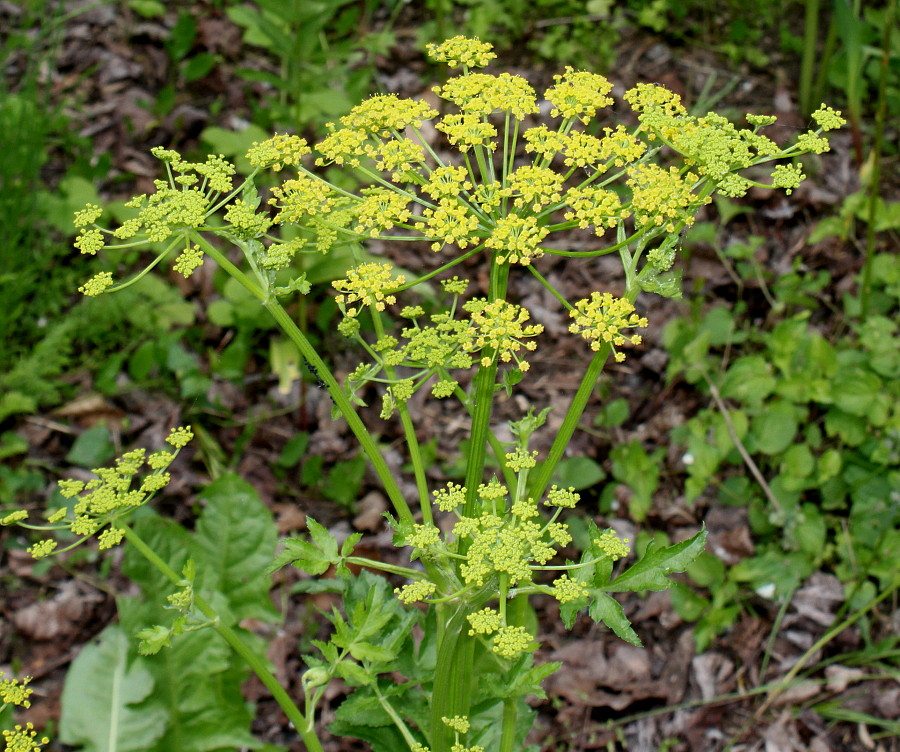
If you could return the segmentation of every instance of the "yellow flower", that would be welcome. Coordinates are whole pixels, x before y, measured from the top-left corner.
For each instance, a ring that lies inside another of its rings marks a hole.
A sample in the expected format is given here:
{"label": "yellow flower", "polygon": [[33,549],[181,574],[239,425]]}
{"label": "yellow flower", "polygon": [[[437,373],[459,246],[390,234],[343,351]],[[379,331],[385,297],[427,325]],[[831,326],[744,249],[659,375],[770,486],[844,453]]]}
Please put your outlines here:
{"label": "yellow flower", "polygon": [[[405,282],[405,278],[402,274],[396,278],[391,277],[392,266],[388,264],[366,263],[348,271],[347,278],[333,282],[333,287],[342,293],[335,298],[340,306],[349,306],[357,302],[367,306],[374,306],[376,310],[383,311],[386,304],[392,304],[396,302],[395,296],[386,294],[386,291],[401,285]],[[346,316],[355,317],[359,310],[355,307],[346,309]]]}
{"label": "yellow flower", "polygon": [[623,353],[616,352],[614,347],[623,345],[628,342],[634,345],[640,344],[642,338],[638,335],[625,336],[621,331],[627,328],[647,327],[648,321],[634,313],[634,306],[625,299],[613,297],[610,293],[593,292],[590,299],[581,299],[570,314],[575,321],[569,326],[569,331],[576,334],[580,333],[583,338],[591,342],[591,349],[597,351],[605,343],[612,346],[617,363],[623,361],[625,357]]}
{"label": "yellow flower", "polygon": [[486,247],[495,249],[500,252],[497,257],[497,263],[518,263],[524,266],[529,265],[533,259],[540,258],[543,254],[540,244],[549,232],[545,227],[539,227],[535,216],[521,217],[511,214],[498,220],[491,235],[485,242]]}
{"label": "yellow flower", "polygon": [[585,124],[595,115],[597,110],[611,105],[614,101],[608,96],[613,84],[601,75],[582,71],[578,72],[567,65],[564,74],[553,76],[556,83],[545,92],[545,98],[553,104],[551,115],[555,117],[578,118]]}
{"label": "yellow flower", "polygon": [[492,51],[493,47],[490,43],[482,42],[477,38],[469,38],[459,35],[438,44],[426,44],[426,50],[429,56],[437,62],[446,62],[450,68],[463,67],[484,67],[497,56]]}
{"label": "yellow flower", "polygon": [[471,323],[468,334],[471,339],[463,345],[463,349],[469,352],[482,352],[487,349],[492,354],[483,356],[481,362],[485,367],[498,358],[504,362],[515,361],[521,370],[528,370],[529,364],[518,356],[523,350],[532,351],[536,349],[535,341],[522,341],[534,337],[543,332],[543,325],[524,325],[530,318],[529,312],[523,307],[498,299],[489,303],[484,299],[476,298],[466,303],[462,308],[471,314]]}

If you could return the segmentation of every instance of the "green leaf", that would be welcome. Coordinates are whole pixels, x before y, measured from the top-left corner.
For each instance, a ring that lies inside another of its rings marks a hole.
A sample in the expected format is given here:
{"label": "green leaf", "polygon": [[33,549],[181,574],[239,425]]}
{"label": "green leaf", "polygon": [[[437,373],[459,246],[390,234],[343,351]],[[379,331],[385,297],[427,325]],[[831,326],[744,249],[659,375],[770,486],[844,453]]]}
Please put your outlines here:
{"label": "green leaf", "polygon": [[337,664],[337,674],[351,686],[364,686],[370,684],[374,681],[374,677],[367,672],[358,664],[345,660]]}
{"label": "green leaf", "polygon": [[532,695],[545,700],[546,695],[542,685],[545,680],[562,666],[562,662],[549,662],[537,666],[533,666],[526,670],[515,672],[513,681],[505,690],[503,696],[508,698]]}
{"label": "green leaf", "polygon": [[110,431],[104,426],[98,425],[87,429],[76,439],[65,460],[80,467],[92,468],[100,467],[114,457],[116,453],[115,448],[110,440]]}
{"label": "green leaf", "polygon": [[728,370],[721,382],[720,387],[721,396],[726,399],[731,399],[753,405],[758,404],[773,392],[776,384],[771,365],[761,356],[745,356],[735,361]]}
{"label": "green leaf", "polygon": [[689,539],[667,547],[657,548],[652,541],[642,558],[603,588],[609,592],[634,592],[642,590],[666,590],[669,585],[668,575],[672,573],[683,572],[699,555],[703,551],[708,533],[704,528]]}
{"label": "green leaf", "polygon": [[[239,689],[249,672],[223,640],[208,629],[171,635],[171,646],[162,650],[146,663],[158,686],[167,689],[158,695],[172,721],[154,747],[147,747],[147,752],[206,752],[223,748],[255,747],[259,745],[249,732],[253,716]],[[133,635],[150,625],[176,624],[182,618],[167,608],[166,597],[175,587],[131,547],[127,545],[122,570],[141,587],[144,598],[120,598],[118,602],[121,625]],[[203,551],[191,535],[176,523],[146,511],[135,524],[135,530],[170,567],[190,578],[190,560],[196,561],[197,579],[202,580],[206,564]],[[219,611],[229,614],[229,604],[221,593],[207,591],[203,595],[215,602]],[[248,635],[241,635],[260,654],[265,647]]]}
{"label": "green leaf", "polygon": [[376,663],[386,663],[392,661],[396,658],[396,654],[392,651],[380,646],[363,641],[352,643],[349,650],[352,657],[357,660],[361,661],[365,660]]}
{"label": "green leaf", "polygon": [[139,710],[130,707],[148,697],[154,689],[154,681],[143,660],[139,658],[129,661],[128,653],[129,643],[128,638],[120,627],[113,625],[105,629],[98,640],[85,646],[73,663],[66,677],[62,698],[62,713],[60,723],[60,740],[65,744],[79,746],[86,752],[124,752],[128,750],[145,750],[151,748],[164,732],[168,716],[160,705],[146,704]]}
{"label": "green leaf", "polygon": [[799,428],[795,409],[789,402],[781,400],[763,406],[762,412],[754,417],[751,423],[752,435],[755,441],[754,445],[757,450],[772,455],[781,453],[791,445]]}
{"label": "green leaf", "polygon": [[204,552],[203,565],[200,569],[201,589],[210,587],[224,596],[235,619],[256,618],[272,621],[279,617],[269,597],[270,580],[264,569],[272,560],[277,540],[277,530],[271,514],[252,487],[237,475],[229,474],[220,478],[205,489],[200,498],[208,501],[207,506],[197,524],[195,539]]}
{"label": "green leaf", "polygon": [[381,704],[378,698],[369,686],[354,692],[340,705],[335,713],[335,720],[358,726],[380,727],[393,725],[393,720]]}
{"label": "green leaf", "polygon": [[618,637],[640,648],[642,644],[638,636],[634,631],[621,606],[614,598],[599,590],[591,590],[592,601],[588,613],[595,622],[602,623],[609,627]]}
{"label": "green leaf", "polygon": [[292,538],[284,541],[284,548],[272,562],[266,567],[265,572],[270,574],[290,564],[314,576],[322,574],[329,568],[331,560],[311,543],[300,538]]}
{"label": "green leaf", "polygon": [[644,520],[652,505],[652,498],[659,484],[659,453],[654,453],[653,457],[647,454],[639,441],[635,440],[627,444],[618,444],[611,452],[613,475],[632,490],[632,497],[629,503],[629,510],[633,519],[639,522]]}
{"label": "green leaf", "polygon": [[563,458],[559,463],[553,477],[553,482],[564,488],[573,487],[578,490],[589,488],[605,478],[606,474],[597,462],[589,457],[581,457]]}

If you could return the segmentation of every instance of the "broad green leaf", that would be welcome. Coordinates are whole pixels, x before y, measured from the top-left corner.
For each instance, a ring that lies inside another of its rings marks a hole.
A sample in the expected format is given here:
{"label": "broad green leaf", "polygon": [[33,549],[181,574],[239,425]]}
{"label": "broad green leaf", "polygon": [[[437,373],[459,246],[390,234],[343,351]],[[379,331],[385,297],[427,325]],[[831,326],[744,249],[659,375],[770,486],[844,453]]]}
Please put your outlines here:
{"label": "broad green leaf", "polygon": [[[209,629],[172,636],[171,647],[164,648],[145,663],[158,685],[167,689],[158,695],[172,721],[164,729],[165,733],[147,752],[204,752],[221,749],[259,746],[249,731],[253,716],[239,688],[249,672],[222,639]],[[176,588],[131,547],[127,547],[122,569],[141,586],[143,598],[120,598],[119,605],[120,623],[132,636],[149,626],[171,624],[178,614],[167,608],[165,598]],[[174,522],[147,513],[135,526],[136,531],[172,568],[190,579],[190,561],[194,561],[198,579],[202,579],[206,565],[205,553],[192,536]],[[204,592],[227,614],[229,608],[223,594]],[[260,654],[263,649],[248,635],[242,635]]]}
{"label": "broad green leaf", "polygon": [[68,462],[82,467],[91,468],[100,467],[116,455],[115,448],[110,440],[110,431],[104,426],[98,425],[87,429],[76,439],[66,458]]}
{"label": "broad green leaf", "polygon": [[607,592],[621,592],[647,590],[659,591],[667,589],[670,583],[668,579],[669,574],[684,571],[697,557],[703,551],[708,532],[704,529],[685,541],[658,549],[654,543],[650,544],[642,558],[604,588]]}
{"label": "broad green leaf", "polygon": [[620,638],[632,644],[640,647],[642,644],[638,636],[634,631],[621,606],[616,600],[602,591],[592,590],[591,595],[592,600],[588,613],[595,622],[602,622],[611,629]]}
{"label": "broad green leaf", "polygon": [[148,697],[154,689],[154,681],[142,658],[129,660],[129,639],[120,627],[113,625],[101,632],[99,640],[86,645],[73,663],[67,675],[62,696],[62,713],[60,723],[60,742],[79,747],[85,752],[121,752],[150,749],[164,732],[167,721],[166,711],[159,704],[146,704],[138,710],[131,707]]}
{"label": "broad green leaf", "polygon": [[558,465],[552,480],[562,488],[573,487],[577,490],[589,488],[605,478],[606,474],[596,461],[588,457],[563,458]]}
{"label": "broad green leaf", "polygon": [[751,424],[751,429],[756,449],[767,454],[778,454],[788,448],[793,441],[798,429],[798,422],[795,408],[789,403],[783,400],[764,405],[761,409],[761,413],[754,417]]}
{"label": "broad green leaf", "polygon": [[212,588],[224,596],[235,619],[258,618],[272,621],[278,617],[269,597],[270,580],[264,569],[272,560],[277,540],[277,530],[270,512],[265,506],[254,489],[237,475],[230,474],[222,477],[207,487],[200,497],[209,503],[197,523],[195,537],[204,554],[200,571],[202,588]]}
{"label": "broad green leaf", "polygon": [[721,396],[726,399],[731,399],[754,405],[759,403],[771,394],[776,384],[771,365],[761,356],[755,355],[740,358],[733,363],[723,378],[720,387]]}

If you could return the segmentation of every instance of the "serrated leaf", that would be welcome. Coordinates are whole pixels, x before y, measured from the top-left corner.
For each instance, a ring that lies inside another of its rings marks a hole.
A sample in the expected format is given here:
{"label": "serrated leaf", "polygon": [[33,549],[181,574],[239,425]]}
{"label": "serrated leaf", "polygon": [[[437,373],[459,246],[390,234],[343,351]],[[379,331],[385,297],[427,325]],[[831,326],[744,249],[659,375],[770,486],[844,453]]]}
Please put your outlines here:
{"label": "serrated leaf", "polygon": [[121,752],[149,749],[163,733],[167,723],[167,713],[160,705],[146,704],[139,710],[130,707],[142,701],[153,691],[154,681],[143,660],[139,658],[129,662],[129,639],[120,627],[113,625],[103,630],[98,641],[86,645],[73,663],[67,675],[62,696],[62,714],[60,722],[60,742],[81,747],[84,752]]}
{"label": "serrated leaf", "polygon": [[677,572],[683,572],[697,557],[703,551],[708,532],[704,529],[685,541],[662,548],[656,548],[652,541],[643,557],[627,570],[603,588],[608,592],[634,592],[642,590],[666,590],[669,585],[668,575]]}
{"label": "serrated leaf", "polygon": [[589,610],[590,617],[596,622],[601,622],[610,628],[620,638],[640,648],[642,644],[638,636],[634,631],[621,606],[615,599],[603,592],[594,590],[591,594],[592,600]]}
{"label": "serrated leaf", "polygon": [[135,636],[141,641],[138,648],[138,652],[144,656],[157,654],[162,648],[170,646],[171,630],[160,625],[156,625],[140,631]]}
{"label": "serrated leaf", "polygon": [[284,541],[284,548],[269,566],[264,570],[267,574],[271,574],[289,564],[294,566],[312,575],[319,575],[325,572],[330,565],[329,560],[311,543],[300,538],[291,538]]}
{"label": "serrated leaf", "polygon": [[352,686],[364,686],[372,683],[375,679],[359,665],[350,661],[344,660],[337,664],[336,673]]}
{"label": "serrated leaf", "polygon": [[328,560],[332,561],[337,557],[338,549],[337,541],[326,528],[312,518],[307,516],[307,524],[312,542],[315,546],[321,550]]}
{"label": "serrated leaf", "polygon": [[341,555],[345,557],[351,555],[354,548],[362,537],[362,533],[357,532],[350,535],[344,542],[341,547]]}
{"label": "serrated leaf", "polygon": [[542,699],[547,697],[541,684],[564,664],[560,662],[550,662],[534,666],[523,672],[519,672],[503,696],[508,698],[532,695]]}
{"label": "serrated leaf", "polygon": [[375,727],[388,726],[392,724],[393,720],[381,704],[378,698],[370,688],[364,688],[354,692],[340,705],[335,713],[335,720],[347,722],[356,725]]}

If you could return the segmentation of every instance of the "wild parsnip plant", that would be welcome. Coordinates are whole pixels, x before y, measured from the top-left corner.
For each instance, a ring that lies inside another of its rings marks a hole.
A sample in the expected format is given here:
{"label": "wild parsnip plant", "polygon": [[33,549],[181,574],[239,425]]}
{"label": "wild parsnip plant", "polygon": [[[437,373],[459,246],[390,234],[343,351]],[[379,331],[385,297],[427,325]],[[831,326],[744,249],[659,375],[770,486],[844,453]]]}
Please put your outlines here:
{"label": "wild parsnip plant", "polygon": [[[195,163],[164,147],[152,150],[167,173],[154,192],[131,200],[134,216],[112,230],[99,224],[103,209],[91,204],[75,216],[81,232],[75,246],[85,254],[147,247],[154,257],[142,272],[122,281],[103,271],[79,288],[86,295],[112,294],[169,260],[185,278],[210,258],[248,290],[268,310],[318,376],[371,463],[393,507],[394,542],[409,554],[409,567],[354,556],[358,533],[340,544],[312,518],[307,539],[289,539],[271,570],[290,563],[315,576],[335,567],[345,607],[328,615],[335,632],[307,661],[302,698],[292,698],[192,586],[192,572],[174,573],[125,520],[128,514],[165,485],[172,453],[129,452],[91,483],[60,483],[75,504],[49,514],[50,527],[65,525],[80,541],[98,536],[101,548],[126,540],[163,571],[177,589],[170,602],[183,616],[177,627],[149,626],[140,636],[145,653],[158,651],[190,624],[209,623],[248,660],[288,715],[309,750],[322,750],[313,717],[330,681],[340,678],[352,689],[330,730],[369,740],[375,750],[466,752],[522,750],[535,714],[524,701],[559,664],[535,665],[536,619],[528,599],[538,594],[556,599],[568,628],[582,610],[629,642],[641,644],[612,592],[666,589],[670,573],[683,571],[703,550],[705,531],[667,548],[651,546],[625,570],[616,563],[632,555],[628,541],[589,522],[590,544],[573,559],[560,557],[574,549],[564,514],[580,501],[577,492],[550,483],[609,356],[620,362],[648,323],[633,307],[640,291],[677,295],[675,264],[681,232],[715,192],[740,197],[753,185],[793,190],[805,176],[793,158],[829,149],[821,133],[843,124],[839,114],[824,106],[813,115],[818,127],[783,150],[760,132],[774,117],[747,115],[748,128],[737,127],[719,115],[689,116],[675,94],[659,86],[640,83],[623,96],[637,115],[637,126],[605,123],[612,84],[602,76],[567,68],[544,93],[552,121],[538,125],[539,97],[523,77],[479,72],[494,56],[488,43],[458,37],[428,48],[431,57],[463,72],[434,90],[450,106],[442,115],[424,101],[374,95],[344,116],[315,148],[297,136],[279,134],[249,150],[253,173],[237,186],[234,167],[218,155]],[[546,457],[529,448],[549,409],[531,410],[510,425],[515,442],[503,444],[492,431],[495,394],[526,378],[533,352],[540,351],[544,330],[515,299],[516,278],[534,276],[570,314],[572,332],[593,354]],[[296,325],[282,302],[310,291],[305,279],[291,274],[292,259],[303,253],[327,253],[337,241],[374,239],[417,243],[423,250],[422,269],[414,280],[396,273],[390,263],[364,260],[335,284],[341,332],[365,357],[342,384]],[[472,420],[464,483],[430,487],[409,400],[422,389],[436,399],[454,399]],[[617,252],[625,275],[623,296],[595,290],[571,302],[538,271],[547,255],[583,261]],[[416,499],[406,499],[376,440],[357,413],[369,384],[382,393],[382,418],[399,417],[417,490]],[[351,170],[370,185],[355,194],[328,182],[315,169],[328,165]],[[466,259],[483,260],[488,286],[478,291],[457,273]],[[447,304],[428,314],[414,291],[434,278]],[[588,228],[598,237],[596,251],[566,250],[567,231]],[[264,203],[253,181],[265,169],[287,176]],[[168,441],[179,449],[191,433],[177,428]],[[499,478],[485,473],[489,451],[501,467]],[[422,132],[426,122],[442,135],[437,146]],[[32,547],[35,557],[53,552],[53,540]],[[760,167],[777,161],[767,182],[759,182]],[[152,472],[134,481],[145,462]]]}

